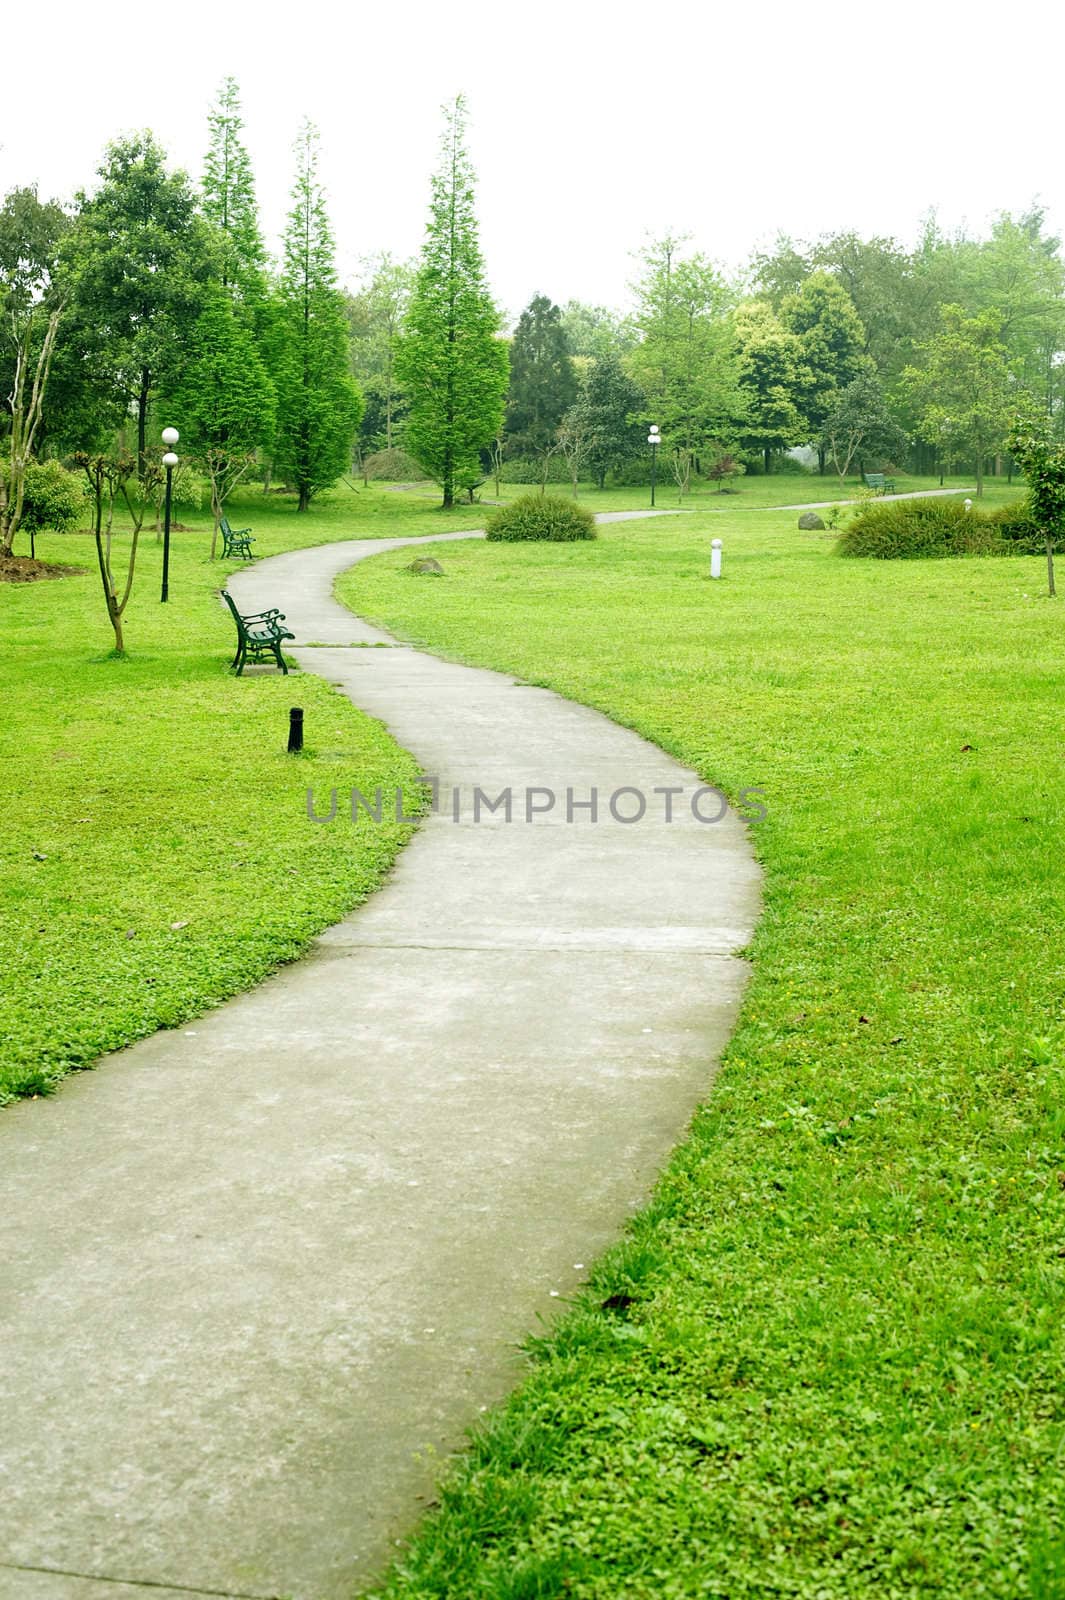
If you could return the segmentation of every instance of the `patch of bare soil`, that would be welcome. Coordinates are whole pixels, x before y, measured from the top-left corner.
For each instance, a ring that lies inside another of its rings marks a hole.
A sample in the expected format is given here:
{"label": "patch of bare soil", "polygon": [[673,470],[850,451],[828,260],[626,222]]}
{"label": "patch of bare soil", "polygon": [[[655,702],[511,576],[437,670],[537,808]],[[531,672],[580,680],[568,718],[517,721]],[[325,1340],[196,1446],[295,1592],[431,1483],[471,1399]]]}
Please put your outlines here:
{"label": "patch of bare soil", "polygon": [[0,554],[0,583],[26,583],[83,574],[89,569],[83,567],[52,564],[28,557]]}

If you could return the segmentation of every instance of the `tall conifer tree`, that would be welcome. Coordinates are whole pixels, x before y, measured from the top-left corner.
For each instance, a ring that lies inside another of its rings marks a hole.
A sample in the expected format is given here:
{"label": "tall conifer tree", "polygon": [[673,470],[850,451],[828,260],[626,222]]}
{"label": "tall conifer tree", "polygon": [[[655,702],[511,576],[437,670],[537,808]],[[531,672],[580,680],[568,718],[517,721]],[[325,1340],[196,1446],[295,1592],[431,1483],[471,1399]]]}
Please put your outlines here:
{"label": "tall conifer tree", "polygon": [[243,129],[238,86],[234,78],[223,79],[216,104],[209,113],[210,140],[202,184],[202,210],[221,234],[223,283],[251,301],[264,295],[266,257],[260,229],[251,162],[242,138]]}
{"label": "tall conifer tree", "polygon": [[577,398],[578,386],[560,307],[543,294],[536,294],[521,314],[510,349],[510,376],[506,415],[507,446],[517,454],[538,455],[555,445],[560,422]]}
{"label": "tall conifer tree", "polygon": [[404,444],[442,488],[444,509],[453,506],[456,486],[474,482],[479,472],[479,452],[490,445],[502,426],[508,375],[508,351],[499,336],[500,318],[486,284],[474,209],[474,177],[464,142],[466,111],[462,96],[446,109],[441,164],[432,181],[430,217],[404,333],[397,347],[396,377],[411,397]]}
{"label": "tall conifer tree", "polygon": [[278,320],[278,354],[275,376],[278,402],[275,467],[298,490],[300,511],[306,511],[315,492],[331,485],[350,467],[353,441],[362,413],[362,399],[350,369],[349,332],[342,297],[337,287],[334,244],[318,172],[318,132],[306,121],[297,141],[297,173],[285,237]]}

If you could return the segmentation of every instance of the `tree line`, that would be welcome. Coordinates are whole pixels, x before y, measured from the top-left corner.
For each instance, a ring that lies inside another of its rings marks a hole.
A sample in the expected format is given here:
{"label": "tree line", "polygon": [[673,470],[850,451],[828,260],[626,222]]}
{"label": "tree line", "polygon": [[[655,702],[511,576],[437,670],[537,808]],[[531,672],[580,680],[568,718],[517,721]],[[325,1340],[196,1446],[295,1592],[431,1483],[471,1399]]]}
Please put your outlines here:
{"label": "tree line", "polygon": [[[1065,273],[1059,244],[1037,207],[1018,217],[1002,213],[984,237],[945,232],[929,217],[915,247],[841,231],[804,246],[784,237],[732,277],[675,235],[651,242],[641,253],[629,307],[614,309],[535,294],[521,313],[510,337],[510,378],[499,433],[481,449],[481,476],[496,468],[515,478],[645,478],[647,424],[661,427],[664,460],[683,493],[696,473],[723,480],[739,470],[770,472],[798,446],[815,453],[818,470],[840,476],[887,464],[926,473],[972,472],[981,490],[985,470],[1002,470],[1011,420],[1020,405],[1046,418],[1053,436],[1065,437]],[[367,399],[359,441],[363,452],[392,452],[405,442],[406,396],[391,355],[415,282],[415,269],[383,255],[370,263],[365,286],[346,299],[355,365]]]}
{"label": "tree line", "polygon": [[[309,121],[297,138],[295,172],[280,261],[270,262],[264,245],[235,81],[227,78],[209,117],[208,152],[200,184],[167,167],[165,153],[150,131],[123,137],[109,145],[94,189],[67,206],[41,199],[32,187],[13,190],[0,205],[0,389],[6,401],[0,422],[0,553],[9,552],[26,511],[34,461],[61,459],[83,471],[95,508],[97,542],[109,533],[115,503],[125,501],[137,531],[161,477],[156,440],[163,422],[180,427],[183,454],[207,478],[216,525],[234,485],[253,471],[294,491],[299,511],[351,469],[364,401],[352,364],[351,332],[319,170],[319,138]],[[405,443],[442,484],[448,503],[498,426],[507,376],[507,350],[484,278],[473,213],[473,179],[464,145],[464,107],[460,99],[448,109],[440,168],[434,179],[424,255],[402,325],[389,329],[387,363],[403,387]]]}
{"label": "tree line", "polygon": [[216,523],[234,486],[252,473],[294,492],[300,510],[357,464],[392,475],[407,464],[440,483],[445,506],[495,472],[528,481],[638,479],[647,471],[646,426],[661,427],[663,461],[683,494],[697,475],[724,480],[739,471],[770,471],[800,445],[840,477],[875,464],[907,462],[919,471],[997,470],[1020,405],[1057,441],[1065,428],[1065,287],[1061,251],[1040,210],[999,217],[986,237],[945,233],[929,218],[915,247],[844,232],[804,244],[783,238],[731,277],[676,235],[651,242],[640,255],[629,307],[617,310],[535,294],[507,338],[481,256],[462,98],[448,108],[421,257],[412,264],[376,256],[355,293],[340,288],[313,124],[302,126],[280,261],[270,261],[264,245],[235,81],[227,78],[209,117],[207,158],[199,184],[170,169],[157,139],[143,132],[110,144],[93,188],[66,206],[17,188],[0,205],[0,393],[0,551],[12,549],[34,461],[56,457],[79,465],[93,489],[98,524],[121,495],[137,523],[159,482],[154,440],[164,419],[181,428],[182,450],[208,481]]}

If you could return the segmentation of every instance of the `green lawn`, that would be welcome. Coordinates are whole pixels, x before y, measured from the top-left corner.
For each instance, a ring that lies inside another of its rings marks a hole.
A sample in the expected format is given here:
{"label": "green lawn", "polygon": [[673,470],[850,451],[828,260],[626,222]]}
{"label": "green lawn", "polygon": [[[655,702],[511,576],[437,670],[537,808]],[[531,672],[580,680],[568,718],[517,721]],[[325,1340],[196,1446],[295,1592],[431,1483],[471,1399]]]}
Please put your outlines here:
{"label": "green lawn", "polygon": [[[802,472],[737,478],[726,492],[698,482],[683,498],[669,475],[657,477],[656,504],[661,509],[693,509],[721,513],[783,505],[850,501],[868,494],[860,477],[848,477],[842,485],[836,475],[817,476]],[[639,509],[649,506],[650,486],[599,489],[588,483],[579,485],[579,496],[592,510]],[[387,491],[413,504],[432,503],[439,495],[430,484],[414,484]],[[895,474],[896,492],[939,491],[939,478]],[[1005,478],[985,480],[985,499],[992,503],[1017,491],[1010,490]],[[499,497],[507,501],[521,495],[539,492],[538,486],[502,483]],[[973,489],[972,477],[947,477],[943,487],[961,492]],[[495,483],[490,477],[477,492],[487,501],[496,500]],[[547,492],[565,497],[572,493],[568,483],[551,483]]]}
{"label": "green lawn", "polygon": [[[0,846],[0,1104],[14,1096],[47,1092],[62,1074],[162,1026],[173,1026],[259,980],[375,888],[410,829],[395,826],[317,827],[306,821],[305,789],[410,784],[418,769],[376,724],[318,679],[269,673],[235,680],[226,670],[235,645],[233,625],[214,595],[231,566],[208,563],[209,524],[200,516],[193,531],[173,535],[170,603],[158,604],[161,551],[153,533],[144,542],[126,628],[129,659],[115,661],[91,538],[81,535],[41,537],[39,556],[87,568],[86,575],[27,585],[0,585],[0,605],[6,664],[3,736],[6,819]],[[234,525],[253,524],[258,554],[364,533],[382,536],[443,523],[440,512],[417,515],[398,497],[373,489],[356,494],[340,489],[300,518],[291,500],[248,493],[233,508]],[[289,708],[304,706],[308,752],[299,759],[285,755]]]}
{"label": "green lawn", "polygon": [[[1065,1594],[1065,903],[1063,899],[1065,612],[1048,599],[1038,558],[895,563],[840,561],[825,536],[799,534],[793,515],[730,512],[608,527],[593,545],[448,547],[440,582],[415,582],[388,553],[341,581],[345,600],[410,640],[553,687],[633,726],[728,791],[762,784],[769,816],[752,833],[766,873],[766,910],[753,944],[754,980],[720,1076],[652,1198],[556,1331],[534,1344],[527,1379],[441,1490],[442,1504],[376,1594],[395,1600],[552,1600],[879,1596],[1060,1600]],[[725,581],[706,579],[710,536],[725,539]]]}

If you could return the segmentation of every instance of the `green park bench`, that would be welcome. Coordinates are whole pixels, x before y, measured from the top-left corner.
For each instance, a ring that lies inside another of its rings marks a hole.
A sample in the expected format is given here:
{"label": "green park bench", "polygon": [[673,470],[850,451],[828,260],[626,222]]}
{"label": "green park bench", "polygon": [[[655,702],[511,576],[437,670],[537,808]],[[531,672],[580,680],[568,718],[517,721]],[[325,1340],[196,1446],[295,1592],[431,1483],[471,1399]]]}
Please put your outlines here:
{"label": "green park bench", "polygon": [[223,558],[236,555],[248,560],[253,559],[250,546],[254,541],[248,528],[241,530],[233,530],[224,514],[220,519],[220,527],[223,539]]}
{"label": "green park bench", "polygon": [[249,656],[255,662],[261,661],[271,654],[279,667],[286,676],[288,670],[281,651],[282,641],[295,638],[294,634],[279,625],[285,620],[284,614],[275,608],[257,614],[241,615],[228,591],[222,589],[221,594],[231,612],[237,628],[238,647],[231,666],[239,677]]}
{"label": "green park bench", "polygon": [[893,478],[887,477],[882,473],[868,473],[863,474],[865,485],[878,494],[895,493],[895,482]]}

